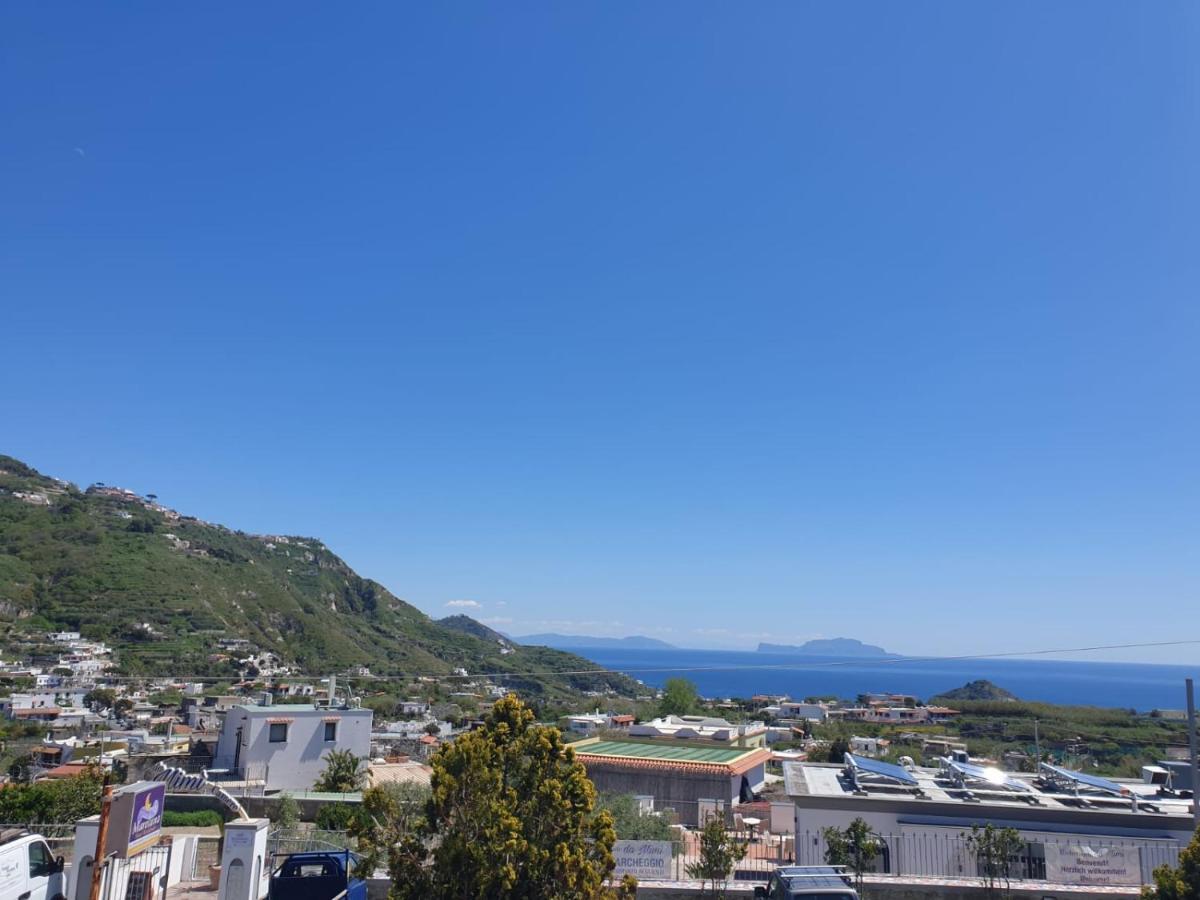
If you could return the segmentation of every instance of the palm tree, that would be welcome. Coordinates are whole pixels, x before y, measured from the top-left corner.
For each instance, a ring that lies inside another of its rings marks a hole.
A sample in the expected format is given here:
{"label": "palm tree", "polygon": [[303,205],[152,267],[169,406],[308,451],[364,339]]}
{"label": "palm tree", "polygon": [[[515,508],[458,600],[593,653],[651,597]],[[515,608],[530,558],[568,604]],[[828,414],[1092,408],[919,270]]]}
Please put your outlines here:
{"label": "palm tree", "polygon": [[335,750],[330,751],[326,756],[326,767],[313,786],[315,790],[325,792],[336,792],[345,793],[361,790],[366,777],[366,771],[363,765],[364,759],[355,756],[351,750]]}

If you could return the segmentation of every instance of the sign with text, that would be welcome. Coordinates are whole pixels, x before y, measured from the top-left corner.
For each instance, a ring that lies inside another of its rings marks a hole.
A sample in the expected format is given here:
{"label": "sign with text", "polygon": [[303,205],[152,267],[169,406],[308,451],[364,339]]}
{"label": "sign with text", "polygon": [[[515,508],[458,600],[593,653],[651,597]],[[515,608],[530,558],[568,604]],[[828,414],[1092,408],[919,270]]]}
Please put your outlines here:
{"label": "sign with text", "polygon": [[1141,883],[1141,871],[1140,854],[1136,847],[1092,846],[1084,844],[1069,844],[1047,843],[1045,847],[1046,872],[1047,880],[1054,883],[1088,885],[1137,885]]}
{"label": "sign with text", "polygon": [[633,875],[639,880],[669,880],[673,879],[672,854],[672,843],[668,841],[638,840],[616,840],[613,847],[613,854],[615,862],[614,877],[618,880],[625,874]]}
{"label": "sign with text", "polygon": [[143,781],[121,788],[113,793],[111,804],[107,852],[114,852],[123,857],[133,856],[157,842],[160,835],[165,804],[166,785],[160,782]]}

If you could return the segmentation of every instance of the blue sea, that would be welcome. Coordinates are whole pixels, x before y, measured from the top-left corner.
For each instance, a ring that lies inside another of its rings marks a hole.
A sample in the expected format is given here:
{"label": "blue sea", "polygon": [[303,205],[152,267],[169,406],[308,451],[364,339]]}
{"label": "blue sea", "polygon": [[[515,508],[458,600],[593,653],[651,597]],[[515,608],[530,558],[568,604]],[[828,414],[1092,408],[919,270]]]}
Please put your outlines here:
{"label": "blue sea", "polygon": [[874,660],[690,649],[652,650],[581,648],[573,651],[603,665],[626,673],[658,688],[670,677],[688,677],[704,697],[747,697],[757,694],[786,694],[794,698],[826,694],[848,699],[869,691],[908,693],[924,699],[977,679],[987,679],[1024,699],[1061,704],[1130,708],[1145,712],[1154,709],[1182,709],[1185,705],[1184,679],[1189,676],[1200,682],[1200,662],[1189,665],[1154,665],[1129,663],[1040,659],[931,660],[923,657]]}

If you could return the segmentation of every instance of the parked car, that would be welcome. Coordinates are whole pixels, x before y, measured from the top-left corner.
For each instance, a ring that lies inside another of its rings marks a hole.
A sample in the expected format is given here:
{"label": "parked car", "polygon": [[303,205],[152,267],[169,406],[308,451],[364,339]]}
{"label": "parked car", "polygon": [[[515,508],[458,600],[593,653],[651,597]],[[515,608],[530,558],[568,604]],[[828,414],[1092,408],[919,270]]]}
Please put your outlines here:
{"label": "parked car", "polygon": [[367,888],[364,879],[354,877],[353,871],[358,862],[357,856],[348,851],[316,851],[291,854],[285,857],[275,867],[271,875],[269,890],[269,900],[331,900],[345,892],[346,900],[367,900]]}
{"label": "parked car", "polygon": [[784,866],[772,872],[766,886],[755,886],[754,895],[759,900],[790,900],[795,897],[807,900],[858,900],[858,896],[852,885],[852,881],[841,866]]}
{"label": "parked car", "polygon": [[44,837],[19,829],[0,832],[0,900],[65,900],[66,882],[63,857],[54,857]]}

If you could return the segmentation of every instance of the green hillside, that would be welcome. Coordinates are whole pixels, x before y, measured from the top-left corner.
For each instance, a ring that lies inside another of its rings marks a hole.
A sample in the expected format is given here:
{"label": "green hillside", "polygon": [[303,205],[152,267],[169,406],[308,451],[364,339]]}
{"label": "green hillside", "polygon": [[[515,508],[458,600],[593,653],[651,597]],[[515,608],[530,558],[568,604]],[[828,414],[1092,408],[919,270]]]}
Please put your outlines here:
{"label": "green hillside", "polygon": [[53,629],[79,630],[87,637],[110,641],[122,668],[130,673],[226,675],[232,664],[211,659],[222,638],[243,638],[314,675],[366,664],[376,674],[447,674],[460,665],[471,672],[512,672],[506,682],[529,692],[549,695],[609,687],[632,693],[635,684],[622,676],[527,677],[521,673],[588,668],[594,664],[571,654],[521,646],[504,655],[500,644],[458,627],[443,627],[378,584],[360,576],[316,538],[250,535],[173,512],[146,498],[96,484],[86,490],[42,475],[18,460],[0,454],[0,639],[8,648]]}

